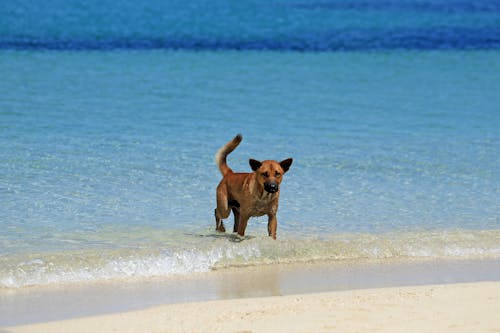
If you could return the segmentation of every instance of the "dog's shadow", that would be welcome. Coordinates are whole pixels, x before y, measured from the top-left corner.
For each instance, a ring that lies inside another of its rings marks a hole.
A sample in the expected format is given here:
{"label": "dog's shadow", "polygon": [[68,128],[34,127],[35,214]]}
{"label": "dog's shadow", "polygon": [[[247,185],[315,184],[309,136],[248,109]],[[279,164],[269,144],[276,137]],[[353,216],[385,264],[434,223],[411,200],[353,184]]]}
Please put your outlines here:
{"label": "dog's shadow", "polygon": [[224,239],[226,239],[231,242],[238,243],[239,243],[246,240],[250,240],[256,238],[255,236],[244,236],[242,237],[235,233],[231,233],[213,232],[214,233],[202,234],[185,234],[187,235],[202,238]]}

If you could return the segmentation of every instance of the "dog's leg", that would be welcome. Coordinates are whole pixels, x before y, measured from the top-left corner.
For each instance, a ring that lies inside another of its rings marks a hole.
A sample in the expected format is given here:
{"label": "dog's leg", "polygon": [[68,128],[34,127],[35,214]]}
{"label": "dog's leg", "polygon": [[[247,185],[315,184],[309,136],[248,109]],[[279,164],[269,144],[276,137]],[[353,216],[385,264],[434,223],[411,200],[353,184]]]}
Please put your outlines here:
{"label": "dog's leg", "polygon": [[214,213],[216,221],[216,231],[223,232],[225,232],[225,228],[222,220],[223,219],[218,216],[217,208],[216,210],[215,208]]}
{"label": "dog's leg", "polygon": [[240,218],[240,215],[239,208],[234,206],[233,205],[232,210],[234,218],[234,221],[233,232],[237,232],[238,231],[238,227]]}
{"label": "dog's leg", "polygon": [[228,205],[227,194],[225,186],[219,186],[217,189],[217,208],[215,209],[216,231],[223,232],[225,232],[225,228],[222,219],[224,219],[228,217],[230,213],[230,210]]}
{"label": "dog's leg", "polygon": [[239,221],[238,226],[238,233],[240,236],[244,236],[245,232],[245,231],[249,217],[248,215],[240,213]]}
{"label": "dog's leg", "polygon": [[218,208],[215,209],[216,229],[216,231],[225,232],[225,228],[222,220],[228,217],[230,213],[230,212],[229,208],[225,209],[222,208],[222,209],[218,207]]}
{"label": "dog's leg", "polygon": [[268,230],[269,236],[270,236],[274,239],[276,239],[277,225],[277,219],[275,214],[268,214]]}

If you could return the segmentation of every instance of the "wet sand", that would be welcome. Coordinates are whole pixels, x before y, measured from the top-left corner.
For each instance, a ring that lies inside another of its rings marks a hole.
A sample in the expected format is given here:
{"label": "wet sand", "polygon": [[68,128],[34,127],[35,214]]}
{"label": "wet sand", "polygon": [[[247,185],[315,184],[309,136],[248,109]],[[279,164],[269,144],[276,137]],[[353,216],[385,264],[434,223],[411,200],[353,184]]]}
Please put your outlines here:
{"label": "wet sand", "polygon": [[330,332],[334,331],[347,332],[498,332],[500,328],[500,317],[497,312],[500,307],[500,282],[478,282],[476,283],[395,287],[294,295],[183,303],[165,305],[138,311],[89,317],[7,328],[1,332],[74,332],[208,332]]}
{"label": "wet sand", "polygon": [[157,306],[180,303],[291,295],[361,289],[490,281],[500,281],[500,259],[483,260],[429,261],[404,261],[329,262],[235,268],[187,276],[131,281],[115,281],[97,284],[67,285],[5,290],[0,290],[0,327],[29,324],[134,311]]}

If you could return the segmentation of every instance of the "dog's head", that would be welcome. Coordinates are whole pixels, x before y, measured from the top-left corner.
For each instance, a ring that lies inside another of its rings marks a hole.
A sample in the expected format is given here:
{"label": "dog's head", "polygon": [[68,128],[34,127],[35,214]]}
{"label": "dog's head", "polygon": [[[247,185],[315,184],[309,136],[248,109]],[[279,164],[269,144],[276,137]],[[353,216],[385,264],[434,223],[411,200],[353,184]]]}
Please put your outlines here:
{"label": "dog's head", "polygon": [[252,170],[256,173],[256,177],[258,184],[264,188],[268,193],[275,193],[279,191],[279,186],[282,180],[283,176],[289,169],[293,161],[292,157],[279,162],[272,160],[267,160],[262,162],[252,159],[249,160]]}

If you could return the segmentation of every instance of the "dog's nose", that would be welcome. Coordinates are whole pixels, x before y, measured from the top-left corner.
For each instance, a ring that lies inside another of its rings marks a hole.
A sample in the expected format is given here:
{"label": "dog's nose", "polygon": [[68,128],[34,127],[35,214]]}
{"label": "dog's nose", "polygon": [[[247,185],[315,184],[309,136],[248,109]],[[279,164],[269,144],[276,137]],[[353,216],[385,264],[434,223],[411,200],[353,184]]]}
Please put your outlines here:
{"label": "dog's nose", "polygon": [[274,193],[278,191],[279,188],[277,183],[273,182],[269,182],[271,183],[265,183],[265,185],[264,187],[266,191],[270,193]]}

